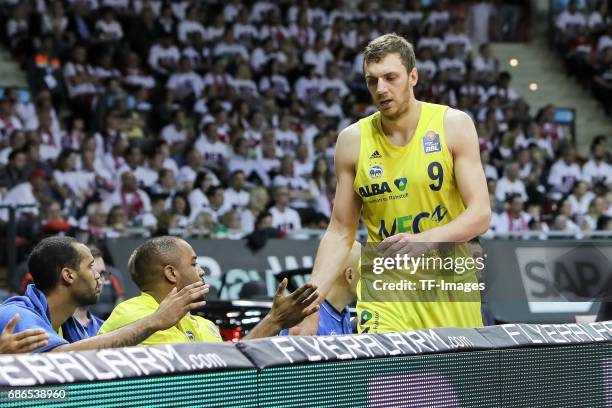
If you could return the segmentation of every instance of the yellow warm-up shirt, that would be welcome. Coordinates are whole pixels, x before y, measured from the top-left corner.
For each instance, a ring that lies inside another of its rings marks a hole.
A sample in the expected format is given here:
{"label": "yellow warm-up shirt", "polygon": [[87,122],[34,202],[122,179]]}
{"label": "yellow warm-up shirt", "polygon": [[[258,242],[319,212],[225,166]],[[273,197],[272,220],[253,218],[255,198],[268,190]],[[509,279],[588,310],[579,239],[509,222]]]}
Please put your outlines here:
{"label": "yellow warm-up shirt", "polygon": [[[188,314],[179,321],[178,324],[169,329],[158,331],[143,341],[140,345],[148,346],[155,345],[194,342],[223,342],[217,327],[213,322],[201,317]],[[159,305],[155,299],[149,294],[143,293],[141,295],[125,301],[116,306],[112,313],[99,330],[98,334],[103,334],[120,328],[143,318],[155,312]]]}
{"label": "yellow warm-up shirt", "polygon": [[[449,223],[458,217],[465,209],[454,175],[453,157],[447,146],[444,129],[444,119],[448,106],[421,102],[421,111],[417,127],[410,141],[404,146],[393,145],[385,135],[381,125],[381,113],[377,112],[359,121],[360,139],[360,150],[353,190],[362,198],[362,215],[368,234],[368,242],[379,242],[390,236],[400,233],[416,234]],[[473,327],[482,326],[480,302],[466,302],[461,298],[455,299],[453,294],[442,294],[440,298],[448,301],[428,302],[411,302],[393,301],[373,302],[361,295],[361,280],[358,286],[358,306],[361,314],[359,332],[379,332],[440,327]],[[470,272],[453,278],[476,283],[476,274]],[[466,246],[457,246],[454,250],[454,256],[469,256]]]}

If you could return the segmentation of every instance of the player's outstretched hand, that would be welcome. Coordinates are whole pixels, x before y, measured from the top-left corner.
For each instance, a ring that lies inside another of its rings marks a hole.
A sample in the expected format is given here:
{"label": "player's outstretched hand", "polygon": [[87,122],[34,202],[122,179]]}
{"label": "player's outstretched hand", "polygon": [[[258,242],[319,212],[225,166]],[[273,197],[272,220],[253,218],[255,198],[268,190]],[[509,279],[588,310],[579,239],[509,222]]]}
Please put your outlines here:
{"label": "player's outstretched hand", "polygon": [[157,310],[152,317],[156,330],[165,330],[177,324],[179,320],[192,310],[202,307],[207,303],[203,300],[204,296],[209,292],[209,285],[199,281],[184,287],[178,292],[176,286],[160,304]]}
{"label": "player's outstretched hand", "polygon": [[288,282],[286,278],[280,284],[274,297],[272,309],[270,312],[271,318],[283,329],[290,328],[300,323],[306,318],[318,312],[319,306],[315,303],[319,296],[315,285],[308,283],[302,286],[289,295],[284,295],[285,290]]}
{"label": "player's outstretched hand", "polygon": [[410,257],[419,257],[434,247],[434,244],[429,242],[424,242],[423,238],[418,234],[399,233],[387,238],[377,245],[377,250],[383,253],[383,256],[388,257],[392,257],[398,255],[406,255]]}
{"label": "player's outstretched hand", "polygon": [[0,335],[0,354],[7,354],[26,353],[31,352],[41,347],[45,346],[48,342],[48,334],[42,329],[27,329],[15,334],[14,329],[20,318],[18,314],[15,314],[9,321]]}

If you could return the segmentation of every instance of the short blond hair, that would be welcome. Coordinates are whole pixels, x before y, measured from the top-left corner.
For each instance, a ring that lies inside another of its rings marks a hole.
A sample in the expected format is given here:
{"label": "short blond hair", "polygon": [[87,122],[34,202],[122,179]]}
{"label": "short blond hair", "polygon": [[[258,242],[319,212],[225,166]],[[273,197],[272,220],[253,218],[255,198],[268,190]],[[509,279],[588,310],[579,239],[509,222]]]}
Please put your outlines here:
{"label": "short blond hair", "polygon": [[363,52],[364,58],[364,63],[363,68],[365,68],[365,64],[369,62],[377,62],[381,60],[389,54],[398,54],[402,63],[409,73],[416,65],[416,57],[412,44],[404,38],[394,33],[385,34],[374,39],[368,43]]}

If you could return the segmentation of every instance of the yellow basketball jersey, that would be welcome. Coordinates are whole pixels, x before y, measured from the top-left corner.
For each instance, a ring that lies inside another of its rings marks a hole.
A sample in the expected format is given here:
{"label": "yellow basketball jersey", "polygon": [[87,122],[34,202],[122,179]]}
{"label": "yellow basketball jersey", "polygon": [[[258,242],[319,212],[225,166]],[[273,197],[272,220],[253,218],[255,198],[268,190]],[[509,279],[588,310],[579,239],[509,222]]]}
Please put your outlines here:
{"label": "yellow basketball jersey", "polygon": [[379,111],[360,120],[360,151],[354,186],[356,193],[362,198],[363,204],[362,208],[364,221],[368,231],[368,242],[378,242],[398,233],[418,233],[448,223],[457,217],[465,209],[455,181],[452,155],[447,146],[444,131],[444,116],[448,107],[440,105],[421,102],[421,113],[415,133],[407,145],[399,147],[391,143],[384,134],[381,125],[381,117]]}

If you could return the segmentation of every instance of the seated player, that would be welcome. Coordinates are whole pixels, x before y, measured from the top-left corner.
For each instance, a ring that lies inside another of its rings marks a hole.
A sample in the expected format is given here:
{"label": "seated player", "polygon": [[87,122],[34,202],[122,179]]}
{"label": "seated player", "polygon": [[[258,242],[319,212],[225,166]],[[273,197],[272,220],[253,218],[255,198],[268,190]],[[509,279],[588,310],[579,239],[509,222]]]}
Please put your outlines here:
{"label": "seated player", "polygon": [[[352,334],[350,318],[349,305],[357,300],[356,289],[360,276],[360,267],[361,245],[359,242],[355,241],[352,248],[342,273],[332,285],[326,298],[321,305],[319,315],[320,313],[317,335],[333,335]],[[289,330],[282,330],[278,335],[287,335]]]}
{"label": "seated player", "polygon": [[[132,254],[129,261],[129,270],[133,280],[142,291],[141,295],[123,302],[116,307],[98,332],[103,335],[112,334],[130,324],[153,314],[157,308],[160,301],[175,288],[188,287],[196,282],[201,282],[204,274],[197,261],[197,256],[192,247],[185,241],[177,237],[163,236],[150,239],[139,246]],[[288,283],[286,278],[279,286],[270,312],[245,338],[252,339],[277,335],[280,330],[298,324],[307,316],[317,311],[319,307],[310,307],[318,296],[316,288],[308,283],[287,296],[282,295]],[[187,314],[177,324],[155,333],[140,341],[140,345],[156,345],[199,341],[210,342],[222,342],[219,331],[214,323],[199,316]]]}
{"label": "seated player", "polygon": [[[96,336],[71,343],[58,334],[59,329],[74,313],[77,307],[92,305],[97,301],[100,288],[99,274],[94,270],[94,259],[88,247],[73,238],[57,236],[43,239],[32,251],[28,259],[28,267],[35,283],[28,285],[24,296],[15,296],[8,299],[0,306],[0,332],[14,324],[14,331],[18,337],[22,331],[31,334],[31,329],[43,329],[48,337],[46,344],[35,348],[34,352],[83,350],[135,346],[155,332],[172,327],[189,311],[204,305],[203,297],[209,290],[201,281],[185,287],[180,290],[174,289],[165,297],[153,313],[110,335]],[[15,324],[12,320],[17,313],[21,319]]]}

